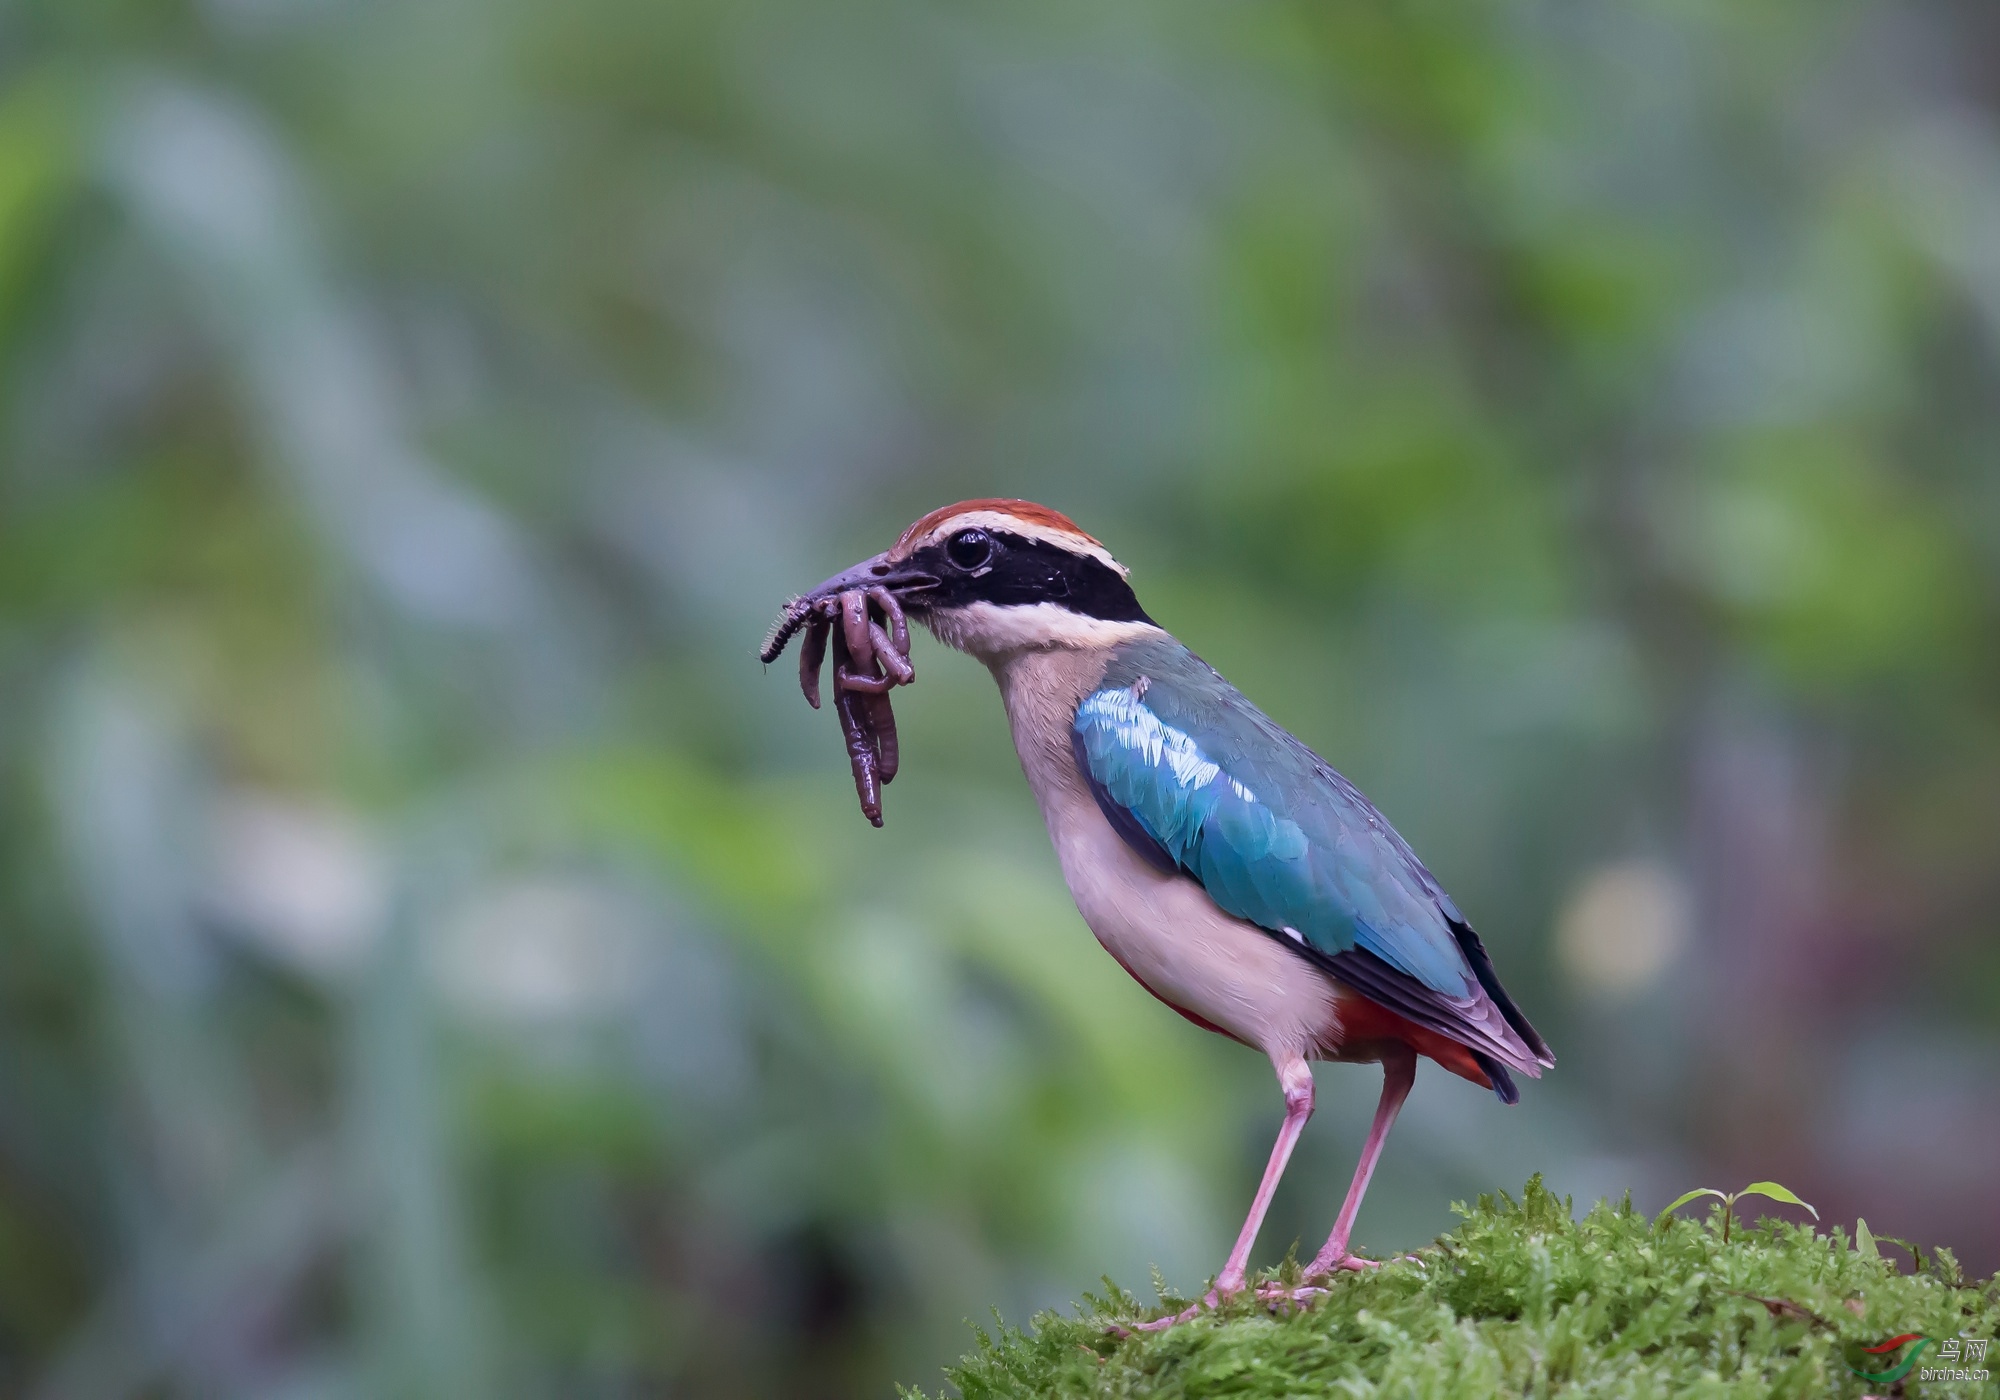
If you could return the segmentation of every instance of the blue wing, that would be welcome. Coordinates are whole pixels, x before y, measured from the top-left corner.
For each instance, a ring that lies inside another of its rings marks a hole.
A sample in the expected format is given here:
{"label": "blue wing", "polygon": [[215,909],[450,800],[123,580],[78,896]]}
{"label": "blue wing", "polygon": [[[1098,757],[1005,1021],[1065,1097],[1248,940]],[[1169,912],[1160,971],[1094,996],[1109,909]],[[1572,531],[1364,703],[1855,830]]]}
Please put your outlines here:
{"label": "blue wing", "polygon": [[1476,934],[1400,836],[1360,792],[1179,643],[1163,638],[1121,647],[1101,685],[1077,709],[1072,736],[1076,758],[1101,807],[1126,840],[1155,864],[1191,875],[1225,911],[1278,935],[1364,994],[1482,1054],[1534,1076],[1553,1059],[1500,986]]}

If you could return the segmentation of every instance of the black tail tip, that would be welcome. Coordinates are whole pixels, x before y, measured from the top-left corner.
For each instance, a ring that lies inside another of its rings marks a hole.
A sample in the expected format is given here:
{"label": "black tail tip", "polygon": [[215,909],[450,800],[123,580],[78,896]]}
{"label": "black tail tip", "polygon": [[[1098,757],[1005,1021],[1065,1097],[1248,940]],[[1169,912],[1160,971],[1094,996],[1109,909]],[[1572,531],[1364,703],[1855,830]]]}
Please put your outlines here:
{"label": "black tail tip", "polygon": [[1476,1061],[1487,1076],[1496,1095],[1503,1104],[1512,1105],[1519,1103],[1519,1092],[1511,1075],[1505,1066],[1488,1056],[1473,1051]]}

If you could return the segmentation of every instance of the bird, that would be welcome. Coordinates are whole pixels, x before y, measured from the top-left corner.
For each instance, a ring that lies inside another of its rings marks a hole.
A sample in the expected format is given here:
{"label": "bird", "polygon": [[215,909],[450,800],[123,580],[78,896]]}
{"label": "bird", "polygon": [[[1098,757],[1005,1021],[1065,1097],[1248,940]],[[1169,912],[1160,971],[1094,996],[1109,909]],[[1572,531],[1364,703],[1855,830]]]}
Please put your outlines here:
{"label": "bird", "polygon": [[997,682],[1014,745],[1079,913],[1099,943],[1145,990],[1190,1022],[1268,1056],[1284,1098],[1284,1118],[1239,1235],[1212,1287],[1187,1310],[1140,1326],[1169,1327],[1239,1294],[1247,1286],[1250,1255],[1275,1191],[1315,1104],[1312,1060],[1380,1065],[1384,1082],[1372,1123],[1335,1225],[1291,1297],[1313,1293],[1340,1271],[1375,1267],[1348,1248],[1363,1198],[1422,1057],[1516,1104],[1515,1074],[1538,1079],[1555,1057],[1501,983],[1479,935],[1405,840],[1350,781],[1261,710],[1142,608],[1125,565],[1062,512],[1024,500],[986,497],[945,506],[914,521],[891,548],[827,580],[805,600],[881,586],[942,643],[983,663]]}

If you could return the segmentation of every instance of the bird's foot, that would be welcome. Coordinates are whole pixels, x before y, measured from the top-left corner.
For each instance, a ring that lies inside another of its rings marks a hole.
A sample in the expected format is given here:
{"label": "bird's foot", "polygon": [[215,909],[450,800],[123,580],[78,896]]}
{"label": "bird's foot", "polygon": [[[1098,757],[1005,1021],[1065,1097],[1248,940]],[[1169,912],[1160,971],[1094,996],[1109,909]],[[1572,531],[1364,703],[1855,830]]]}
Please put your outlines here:
{"label": "bird's foot", "polygon": [[1118,1324],[1111,1324],[1111,1330],[1122,1335],[1130,1335],[1136,1332],[1159,1332],[1191,1320],[1200,1314],[1204,1309],[1217,1306],[1216,1295],[1212,1293],[1178,1313],[1150,1321],[1132,1323],[1129,1327]]}
{"label": "bird's foot", "polygon": [[1423,1268],[1422,1260],[1413,1255],[1396,1256],[1394,1260],[1385,1261],[1364,1258],[1351,1254],[1343,1254],[1334,1258],[1316,1258],[1306,1269],[1303,1276],[1309,1281],[1317,1279],[1329,1280],[1339,1272],[1366,1272],[1378,1269],[1386,1262],[1412,1262]]}
{"label": "bird's foot", "polygon": [[[1226,1289],[1212,1288],[1199,1300],[1181,1311],[1161,1318],[1128,1324],[1112,1323],[1107,1325],[1107,1331],[1122,1338],[1141,1332],[1161,1332],[1193,1319],[1205,1311],[1214,1311],[1243,1291],[1242,1285]],[[1253,1291],[1257,1301],[1274,1312],[1287,1312],[1308,1306],[1331,1291],[1328,1287],[1309,1282],[1288,1286],[1275,1280],[1260,1285]],[[1378,1261],[1356,1260],[1346,1267],[1361,1269],[1378,1266]]]}
{"label": "bird's foot", "polygon": [[1287,1312],[1308,1307],[1318,1299],[1327,1295],[1331,1289],[1309,1283],[1296,1286],[1290,1286],[1275,1281],[1259,1286],[1256,1294],[1258,1301],[1274,1312]]}
{"label": "bird's foot", "polygon": [[1289,1286],[1275,1280],[1258,1287],[1256,1295],[1259,1301],[1275,1311],[1308,1306],[1331,1292],[1334,1278],[1342,1272],[1366,1272],[1380,1267],[1383,1262],[1350,1255],[1345,1255],[1329,1261],[1315,1260],[1301,1275],[1301,1284]]}
{"label": "bird's foot", "polygon": [[1240,1282],[1233,1287],[1223,1288],[1220,1283],[1208,1291],[1203,1297],[1180,1312],[1161,1318],[1128,1324],[1110,1323],[1106,1329],[1119,1337],[1128,1337],[1137,1332],[1160,1332],[1193,1319],[1205,1311],[1212,1311],[1243,1290]]}

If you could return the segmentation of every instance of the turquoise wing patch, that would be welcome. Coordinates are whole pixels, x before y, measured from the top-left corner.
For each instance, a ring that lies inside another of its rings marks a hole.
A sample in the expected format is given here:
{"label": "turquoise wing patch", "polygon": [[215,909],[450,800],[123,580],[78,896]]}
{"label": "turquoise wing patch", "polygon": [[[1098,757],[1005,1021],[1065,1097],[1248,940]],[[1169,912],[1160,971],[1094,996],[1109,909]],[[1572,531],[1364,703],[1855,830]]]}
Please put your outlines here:
{"label": "turquoise wing patch", "polygon": [[1360,947],[1445,997],[1474,995],[1477,984],[1453,934],[1433,881],[1366,799],[1205,667],[1187,679],[1140,676],[1129,685],[1099,689],[1080,704],[1072,731],[1076,758],[1106,814],[1131,842],[1150,841],[1156,862],[1196,878],[1221,909],[1331,957]]}

